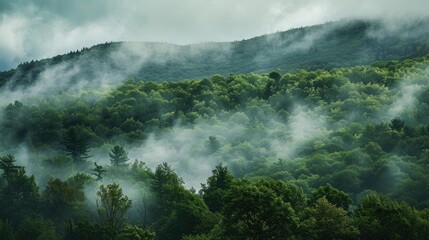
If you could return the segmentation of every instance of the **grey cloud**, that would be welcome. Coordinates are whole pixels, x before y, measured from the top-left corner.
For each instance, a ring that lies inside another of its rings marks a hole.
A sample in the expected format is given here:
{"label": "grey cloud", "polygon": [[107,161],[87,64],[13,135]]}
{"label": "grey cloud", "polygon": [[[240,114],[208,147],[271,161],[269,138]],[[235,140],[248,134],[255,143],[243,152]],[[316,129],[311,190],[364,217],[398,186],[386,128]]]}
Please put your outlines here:
{"label": "grey cloud", "polygon": [[184,44],[202,42],[239,40],[267,33],[345,18],[405,18],[428,15],[425,7],[427,3],[423,0],[401,1],[372,1],[306,0],[302,1],[294,0],[283,1],[279,0],[239,0],[235,1],[219,0],[215,1],[185,0],[181,1],[169,0],[160,1],[152,0],[130,0],[126,1],[112,0],[85,0],[63,1],[49,0],[41,1],[19,0],[0,0],[0,70],[13,67],[20,62],[49,57],[107,41],[154,41]]}
{"label": "grey cloud", "polygon": [[8,1],[10,0],[0,0],[0,13],[3,14],[17,13],[37,16],[46,21],[51,21],[56,19],[54,18],[60,18],[67,19],[72,25],[81,24],[88,21],[91,22],[95,20],[104,18],[110,14],[110,9],[113,10],[115,5],[120,4],[120,1],[113,0],[97,1],[90,1],[80,0],[68,1],[46,0],[42,1],[20,0]]}
{"label": "grey cloud", "polygon": [[[211,175],[211,171],[217,164],[222,163],[229,166],[234,173],[233,165],[241,165],[253,160],[259,156],[265,156],[267,161],[275,161],[279,158],[286,159],[293,158],[297,150],[310,141],[319,137],[326,137],[327,132],[323,114],[315,117],[316,113],[298,104],[292,112],[288,123],[277,121],[275,116],[271,116],[270,121],[263,123],[264,127],[263,133],[248,125],[249,115],[242,112],[231,113],[218,120],[199,120],[190,128],[177,125],[171,129],[157,136],[152,135],[140,146],[135,146],[128,151],[131,159],[140,158],[152,169],[162,162],[168,162],[183,179],[186,187],[199,189],[200,185]],[[207,154],[206,146],[209,136],[215,136],[221,143],[220,151],[213,154]],[[253,151],[252,156],[247,155],[248,151]],[[239,139],[247,139],[241,143]],[[260,136],[271,136],[266,138]],[[236,145],[233,150],[232,145]]]}
{"label": "grey cloud", "polygon": [[[414,73],[408,73],[401,79],[400,83],[394,90],[396,98],[390,105],[386,106],[386,109],[380,113],[380,121],[383,122],[389,121],[395,117],[399,117],[402,119],[407,119],[408,123],[412,122],[415,115],[416,110],[419,106],[419,99],[424,91],[429,81],[429,66],[425,65],[420,65],[418,70]],[[425,77],[420,77],[423,75]]]}

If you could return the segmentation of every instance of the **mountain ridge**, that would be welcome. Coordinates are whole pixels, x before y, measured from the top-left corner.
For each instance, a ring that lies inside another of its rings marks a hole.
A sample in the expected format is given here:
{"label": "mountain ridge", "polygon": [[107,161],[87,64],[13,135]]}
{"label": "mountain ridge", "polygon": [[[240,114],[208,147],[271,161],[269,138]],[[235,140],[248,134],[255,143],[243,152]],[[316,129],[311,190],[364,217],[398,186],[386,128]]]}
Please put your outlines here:
{"label": "mountain ridge", "polygon": [[88,81],[99,78],[111,79],[109,83],[115,83],[131,78],[153,81],[173,81],[208,77],[216,74],[227,75],[231,73],[247,73],[254,72],[259,73],[274,70],[284,72],[302,69],[312,70],[320,68],[327,69],[344,66],[365,65],[382,60],[397,60],[413,57],[419,57],[429,53],[429,19],[421,19],[397,26],[387,25],[381,21],[371,20],[344,20],[263,35],[239,41],[227,42],[213,42],[183,45],[155,42],[115,42],[99,44],[92,47],[42,60],[23,63],[11,70],[0,72],[0,87],[12,89],[33,84],[45,77],[52,77],[49,71],[56,69],[52,75],[65,74],[66,78],[59,76],[59,80],[71,84],[84,79]]}

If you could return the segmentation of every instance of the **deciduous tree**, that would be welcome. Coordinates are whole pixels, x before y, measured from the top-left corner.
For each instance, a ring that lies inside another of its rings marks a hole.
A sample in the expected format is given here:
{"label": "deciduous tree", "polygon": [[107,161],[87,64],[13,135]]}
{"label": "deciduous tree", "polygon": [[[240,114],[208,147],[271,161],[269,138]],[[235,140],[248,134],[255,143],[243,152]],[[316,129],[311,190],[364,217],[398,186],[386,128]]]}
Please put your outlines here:
{"label": "deciduous tree", "polygon": [[286,202],[271,189],[265,186],[248,183],[242,183],[232,186],[225,198],[225,205],[223,209],[223,224],[227,238],[232,239],[261,240],[270,239],[287,239],[292,236],[296,228],[296,222],[295,213],[290,204]]}
{"label": "deciduous tree", "polygon": [[115,236],[124,228],[127,222],[127,210],[131,207],[132,203],[122,192],[122,190],[118,184],[112,183],[114,184],[108,184],[107,186],[101,185],[97,194],[97,202],[98,213],[102,224],[110,228]]}

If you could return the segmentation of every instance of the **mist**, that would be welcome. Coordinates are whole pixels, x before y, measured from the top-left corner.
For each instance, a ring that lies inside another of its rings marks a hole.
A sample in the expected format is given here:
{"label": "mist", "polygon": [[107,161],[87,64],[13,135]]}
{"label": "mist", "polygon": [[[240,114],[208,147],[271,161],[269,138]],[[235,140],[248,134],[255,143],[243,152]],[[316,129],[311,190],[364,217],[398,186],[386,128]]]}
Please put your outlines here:
{"label": "mist", "polygon": [[[301,104],[296,98],[287,123],[278,119],[277,113],[265,113],[264,119],[257,119],[249,109],[240,109],[214,120],[199,119],[193,126],[182,126],[179,122],[169,130],[159,133],[150,133],[147,139],[139,146],[127,146],[131,159],[138,159],[144,162],[152,169],[162,162],[168,162],[183,179],[187,188],[193,187],[198,189],[211,173],[212,169],[219,163],[229,166],[236,176],[242,177],[249,171],[244,168],[262,159],[267,160],[265,164],[270,164],[280,159],[293,159],[296,153],[304,144],[320,137],[326,137],[329,132],[325,114]],[[138,77],[138,73],[148,64],[163,64],[186,61],[195,57],[208,56],[208,62],[213,64],[233,57],[236,43],[209,43],[190,45],[180,45],[165,43],[147,43],[126,42],[113,44],[111,51],[103,52],[98,59],[91,58],[91,54],[79,54],[72,60],[46,67],[28,87],[12,87],[12,82],[19,79],[13,77],[11,83],[2,89],[0,104],[4,106],[16,100],[29,104],[37,102],[36,99],[66,92],[78,95],[85,91],[100,91],[114,89],[129,78]],[[273,53],[280,48],[285,54],[297,52],[305,53],[318,46],[318,42],[330,36],[353,20],[348,21],[329,23],[320,28],[312,27],[303,32],[298,30],[281,35],[268,35],[263,42],[273,49]],[[389,121],[395,117],[403,115],[415,106],[417,97],[425,83],[408,75],[396,89],[398,98],[385,110],[380,115],[383,121]],[[415,38],[427,33],[423,28],[412,36],[409,21],[399,25],[381,20],[380,25],[365,32],[366,36],[380,41],[390,36],[405,32],[404,38]],[[25,145],[16,150],[22,165],[27,166],[29,174],[34,174],[40,171],[30,160],[29,151]],[[219,150],[210,154],[206,151],[210,135],[216,138],[220,143]],[[91,161],[108,165],[108,158],[95,154]],[[252,62],[258,64],[269,56],[271,52],[262,55],[256,55]],[[39,176],[38,184],[42,186],[50,176]],[[260,131],[254,121],[262,123],[260,127],[264,131]],[[238,145],[242,150],[230,150]],[[105,153],[110,150],[104,147]],[[85,53],[92,50],[83,50]],[[71,176],[69,173],[62,176]]]}
{"label": "mist", "polygon": [[[278,68],[281,72],[297,70],[303,67],[332,67],[329,65],[320,65],[322,60],[317,60],[317,54],[326,55],[325,51],[330,51],[336,42],[347,43],[346,37],[339,33],[350,30],[349,28],[364,28],[362,40],[362,47],[358,46],[348,64],[368,64],[380,57],[373,50],[364,48],[368,41],[372,41],[377,47],[382,48],[386,45],[393,46],[388,39],[397,38],[403,41],[414,41],[426,38],[429,34],[427,30],[428,19],[415,17],[401,21],[397,19],[389,21],[385,19],[369,20],[356,20],[350,19],[304,28],[258,37],[259,41],[254,43],[256,48],[251,52],[243,52],[242,47],[250,41],[242,42],[208,43],[185,45],[179,45],[167,43],[141,42],[126,42],[101,45],[64,56],[58,56],[50,61],[37,63],[37,71],[27,73],[23,70],[29,66],[18,68],[1,89],[0,105],[5,105],[16,100],[27,102],[32,102],[34,98],[65,92],[76,93],[82,90],[98,89],[103,90],[108,89],[131,78],[139,80],[171,81],[173,75],[181,79],[197,77],[208,77],[218,73],[225,74],[247,71],[252,72],[268,71]],[[332,62],[332,66],[336,66],[341,63]],[[315,56],[315,60],[306,56]],[[356,47],[344,45],[345,48]],[[64,59],[57,64],[58,59]],[[333,57],[338,60],[338,55]]]}
{"label": "mist", "polygon": [[[202,1],[192,0],[158,2],[154,0],[59,1],[0,0],[0,168],[0,232],[18,239],[40,233],[70,239],[91,234],[123,237],[148,234],[148,239],[197,239],[250,238],[240,233],[254,209],[243,218],[230,210],[241,211],[241,201],[262,203],[255,216],[267,232],[256,236],[266,239],[275,239],[286,235],[298,239],[320,235],[318,215],[327,209],[333,213],[331,217],[343,227],[339,238],[366,238],[367,223],[381,222],[379,211],[378,206],[407,214],[392,219],[401,219],[411,236],[427,236],[424,209],[429,207],[428,175],[429,150],[429,17],[424,0],[404,1],[274,0]],[[133,203],[124,202],[124,221],[116,226],[105,221],[97,192],[106,185],[119,184],[121,190]],[[375,195],[366,202],[361,201],[372,190],[395,200]],[[340,197],[340,206],[332,201],[331,196]],[[375,231],[393,230],[380,225]],[[217,166],[227,167],[228,173]]]}
{"label": "mist", "polygon": [[[191,126],[184,126],[178,121],[172,129],[150,134],[141,145],[126,146],[131,160],[137,159],[146,163],[149,168],[153,169],[162,162],[168,162],[184,181],[186,187],[198,189],[205,181],[215,166],[221,163],[227,165],[236,176],[243,177],[250,171],[247,167],[263,159],[265,165],[273,163],[280,159],[293,159],[299,150],[307,143],[315,139],[327,137],[331,127],[327,123],[323,111],[311,109],[300,102],[296,97],[287,122],[282,121],[275,112],[265,113],[258,117],[249,109],[244,108],[210,120],[200,119]],[[182,46],[171,44],[147,43],[122,43],[116,45],[115,49],[102,58],[104,62],[95,61],[84,54],[78,56],[76,60],[63,62],[52,67],[44,69],[34,84],[26,88],[4,88],[0,102],[4,106],[16,99],[27,104],[36,103],[36,99],[65,92],[79,95],[86,91],[100,91],[112,89],[131,77],[147,63],[156,63],[163,64],[170,61],[179,61],[186,59],[182,52],[186,51],[189,57],[199,56],[215,52],[220,53],[212,59],[215,63],[217,58],[230,58],[233,52],[233,44],[220,45],[216,43]],[[381,111],[379,121],[386,122],[409,111],[415,106],[417,96],[426,82],[415,78],[411,74],[403,79],[396,89],[397,99],[385,110]],[[276,37],[267,37],[267,43],[284,47],[289,51],[307,51],[321,39],[336,31],[338,27],[334,24],[297,37],[293,35],[284,42]],[[37,176],[36,172],[43,172],[35,160],[29,160],[35,157],[24,144],[16,152],[21,164],[28,167],[28,173],[36,175],[37,183],[44,186],[51,175]],[[109,144],[92,154],[91,162],[109,165],[107,154],[111,146]],[[208,153],[207,146],[210,136],[215,137],[220,143],[220,147],[215,153]],[[70,167],[70,173],[56,176],[65,179],[71,176],[76,170]],[[404,30],[400,25],[397,29],[389,28],[389,34]],[[43,153],[37,153],[36,158],[43,159]],[[374,36],[371,29],[368,36]],[[235,146],[239,146],[241,150],[236,151]],[[84,74],[89,69],[92,74]],[[348,121],[354,116],[347,116]],[[259,129],[256,123],[260,123]]]}
{"label": "mist", "polygon": [[125,3],[115,0],[86,2],[82,1],[65,2],[47,1],[42,2],[25,0],[13,1],[1,0],[0,5],[0,50],[2,54],[0,58],[0,70],[11,69],[21,62],[50,57],[108,41],[140,41],[163,42],[182,44],[241,40],[260,35],[347,18],[370,19],[382,18],[391,21],[395,19],[406,19],[410,16],[427,18],[428,14],[422,7],[426,4],[425,0],[401,1],[350,1],[346,2],[335,0],[316,1],[312,0],[300,1],[293,0],[285,1],[274,0],[264,1],[259,0],[230,2],[224,1],[207,1],[203,3],[195,0],[189,0],[182,2],[169,1],[161,3],[151,0],[140,1],[134,0]]}
{"label": "mist", "polygon": [[405,119],[407,123],[411,125],[416,124],[416,113],[420,106],[420,102],[419,100],[422,96],[423,92],[427,87],[429,76],[429,66],[425,65],[419,65],[417,71],[413,73],[406,73],[398,84],[394,86],[393,90],[396,97],[390,105],[386,106],[387,109],[381,112],[381,121],[389,121],[397,117]]}

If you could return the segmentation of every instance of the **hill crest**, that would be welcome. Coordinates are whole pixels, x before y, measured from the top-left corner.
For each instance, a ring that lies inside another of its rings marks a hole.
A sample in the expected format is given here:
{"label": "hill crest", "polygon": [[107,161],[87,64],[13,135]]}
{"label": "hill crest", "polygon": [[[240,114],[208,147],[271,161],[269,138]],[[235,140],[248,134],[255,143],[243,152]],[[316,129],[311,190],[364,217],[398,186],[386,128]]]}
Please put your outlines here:
{"label": "hill crest", "polygon": [[68,86],[82,82],[85,87],[114,84],[121,82],[129,78],[152,81],[172,81],[208,77],[216,74],[227,75],[231,73],[267,72],[275,69],[281,72],[286,72],[301,69],[311,70],[320,68],[327,69],[344,66],[365,65],[381,60],[392,60],[417,57],[429,54],[429,19],[405,22],[396,25],[374,20],[345,20],[289,30],[260,36],[244,40],[231,42],[214,42],[186,45],[150,42],[115,42],[96,45],[92,47],[47,59],[19,64],[16,69],[0,72],[0,87],[10,89],[22,88],[42,82],[54,82],[61,85]]}

